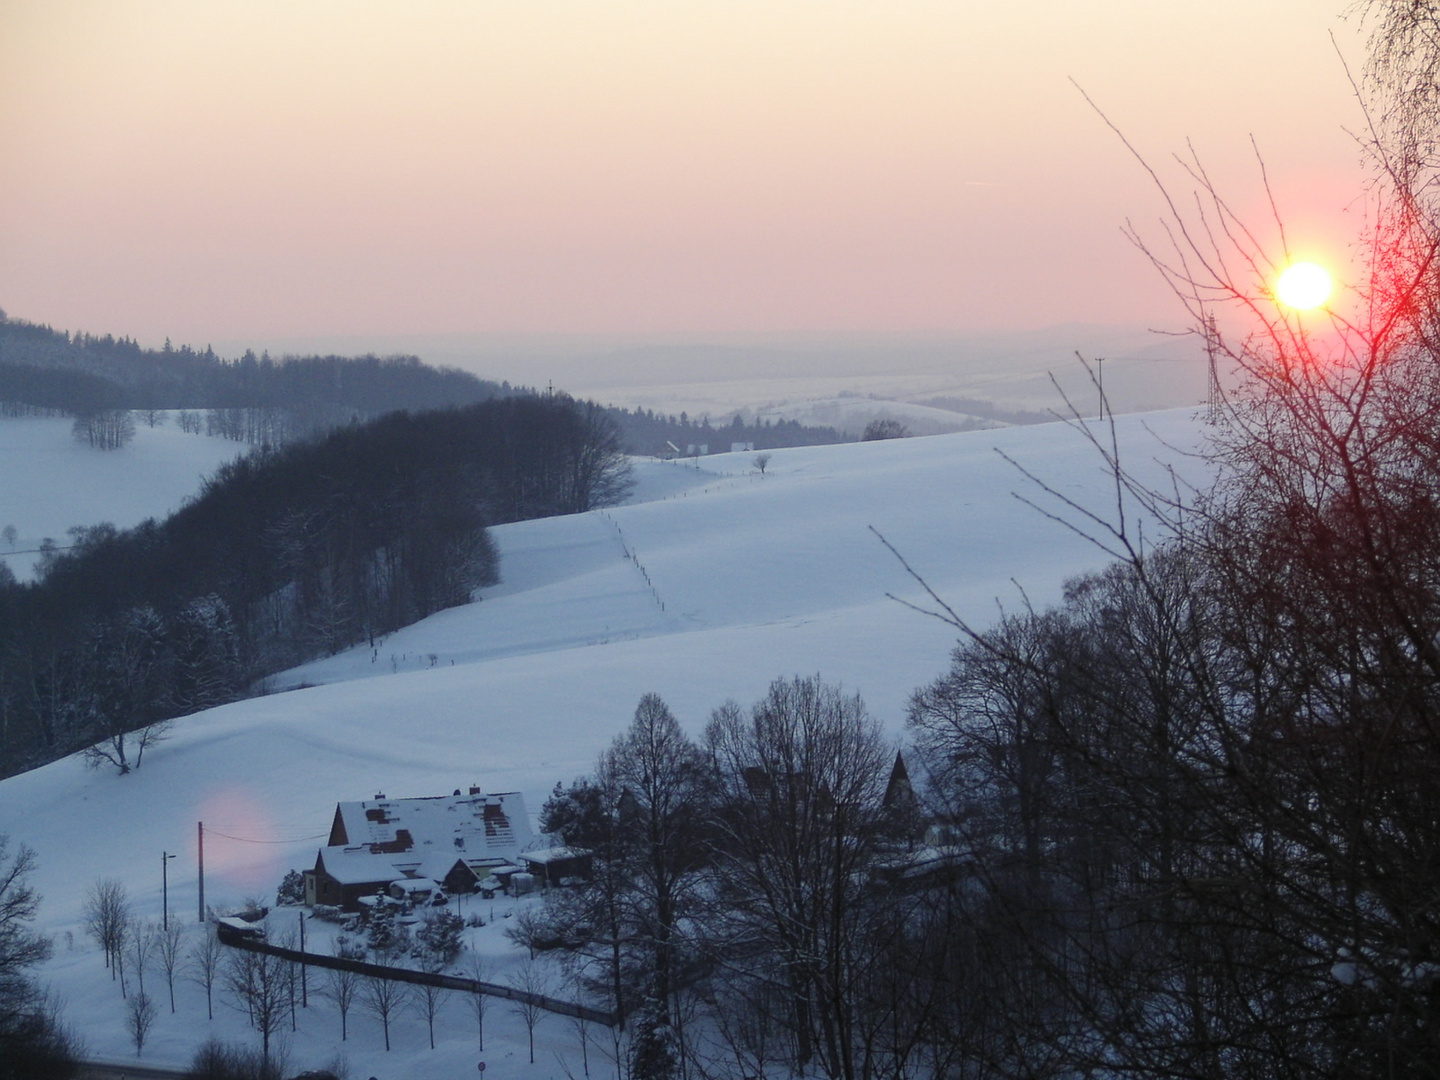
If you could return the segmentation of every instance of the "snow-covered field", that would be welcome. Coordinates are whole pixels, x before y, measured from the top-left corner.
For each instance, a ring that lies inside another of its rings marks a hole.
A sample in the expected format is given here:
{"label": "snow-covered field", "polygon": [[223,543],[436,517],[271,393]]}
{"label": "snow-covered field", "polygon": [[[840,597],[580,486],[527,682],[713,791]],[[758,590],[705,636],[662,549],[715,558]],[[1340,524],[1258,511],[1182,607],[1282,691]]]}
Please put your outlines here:
{"label": "snow-covered field", "polygon": [[231,440],[181,432],[171,419],[153,428],[138,422],[134,440],[119,451],[103,452],[78,443],[71,435],[72,421],[62,418],[0,417],[0,530],[13,525],[15,538],[0,537],[0,556],[21,581],[30,579],[40,543],[47,538],[62,546],[69,544],[67,529],[107,522],[126,529],[150,517],[163,518],[198,490],[201,480],[248,448]]}
{"label": "snow-covered field", "polygon": [[[205,822],[206,900],[215,906],[273,892],[285,869],[309,867],[340,800],[444,794],[474,782],[488,791],[521,790],[533,816],[554,784],[587,772],[647,691],[661,693],[687,729],[698,736],[712,709],[730,697],[749,705],[775,677],[815,673],[860,693],[900,743],[907,695],[943,670],[955,637],[950,629],[886,596],[924,604],[923,592],[870,529],[878,529],[961,615],[983,625],[1004,605],[1051,603],[1068,576],[1103,563],[1104,554],[1015,497],[1017,492],[1045,501],[996,448],[1078,504],[1111,515],[1115,496],[1098,456],[1074,429],[1053,425],[774,452],[763,477],[750,454],[712,456],[693,463],[636,462],[639,485],[629,504],[608,511],[497,527],[503,582],[470,605],[440,613],[379,643],[307,665],[272,681],[281,692],[187,717],[132,776],[90,771],[72,758],[0,783],[0,830],[38,851],[42,928],[57,938],[56,956],[41,974],[61,993],[96,1057],[134,1059],[123,1029],[122,1001],[79,923],[84,894],[98,877],[120,878],[143,916],[160,916],[162,851],[180,854],[169,866],[171,912],[196,918],[196,822]],[[353,1077],[475,1077],[474,1018],[454,1000],[439,1027],[440,1048],[430,1052],[422,1021],[410,1015],[392,1027],[393,1053],[384,1052],[377,1022],[353,1012],[346,1051]],[[540,1024],[536,1065],[527,1064],[524,1026],[500,1001],[486,1020],[489,1078],[581,1076],[579,1034],[571,1023],[553,1016]],[[1118,418],[1124,459],[1133,470],[1160,483],[1164,461],[1195,477],[1200,466],[1186,454],[1203,432],[1193,410]],[[225,1005],[207,1022],[202,993],[186,983],[174,1017],[164,1005],[143,1061],[179,1065],[210,1032],[248,1040],[244,1017]],[[292,1068],[317,1067],[341,1049],[335,1009],[313,999],[290,1042]],[[508,902],[496,901],[496,921],[473,935],[502,980],[522,959],[501,934]],[[5,486],[0,488],[0,515],[28,531]],[[594,1047],[590,1066],[611,1076]],[[57,471],[50,489],[68,490]]]}

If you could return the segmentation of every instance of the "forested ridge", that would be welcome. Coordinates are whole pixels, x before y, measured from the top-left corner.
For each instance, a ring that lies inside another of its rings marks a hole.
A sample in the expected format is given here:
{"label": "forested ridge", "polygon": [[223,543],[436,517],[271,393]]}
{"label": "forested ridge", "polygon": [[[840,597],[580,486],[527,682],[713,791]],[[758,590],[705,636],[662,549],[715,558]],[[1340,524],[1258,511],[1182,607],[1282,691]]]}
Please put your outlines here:
{"label": "forested ridge", "polygon": [[276,449],[258,450],[223,467],[188,504],[169,518],[122,531],[105,524],[74,530],[71,548],[47,552],[36,584],[0,583],[0,770],[8,774],[83,748],[125,770],[136,765],[155,724],[241,695],[260,676],[391,631],[443,608],[468,601],[474,589],[498,581],[496,556],[485,529],[490,524],[585,510],[619,501],[629,489],[629,467],[605,410],[561,395],[525,395],[423,413],[398,412]]}
{"label": "forested ridge", "polygon": [[323,406],[351,410],[344,420],[400,409],[428,409],[467,404],[512,392],[508,385],[487,381],[456,369],[431,367],[412,356],[288,356],[278,359],[248,351],[234,362],[222,359],[210,348],[172,347],[168,340],[162,349],[145,349],[132,339],[61,331],[0,314],[0,400],[75,414],[105,408],[145,409],[262,408],[314,409]]}
{"label": "forested ridge", "polygon": [[[147,350],[131,339],[60,331],[0,313],[0,413],[44,413],[77,417],[77,434],[100,448],[116,449],[125,439],[95,435],[94,428],[123,411],[153,416],[159,411],[178,411],[182,428],[257,445],[275,446],[338,425],[400,409],[421,410],[466,405],[496,397],[536,394],[536,390],[482,379],[458,369],[433,367],[412,356],[256,356],[252,350],[233,362],[187,345]],[[792,420],[742,422],[741,418],[713,427],[709,419],[606,406],[628,453],[667,456],[704,444],[712,453],[729,451],[733,442],[753,443],[756,449],[844,442],[848,437],[832,428],[806,426]]]}

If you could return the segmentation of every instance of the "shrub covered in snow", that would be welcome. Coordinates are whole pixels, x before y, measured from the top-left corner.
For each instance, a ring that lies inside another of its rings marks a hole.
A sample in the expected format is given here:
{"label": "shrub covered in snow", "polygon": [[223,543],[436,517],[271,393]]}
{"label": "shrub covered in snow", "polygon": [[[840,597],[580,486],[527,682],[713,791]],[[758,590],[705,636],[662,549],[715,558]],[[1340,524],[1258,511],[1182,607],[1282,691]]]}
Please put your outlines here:
{"label": "shrub covered in snow", "polygon": [[459,916],[448,912],[438,911],[429,915],[420,925],[415,933],[416,944],[415,953],[418,959],[438,961],[448,963],[458,955],[463,947],[461,939],[465,924]]}
{"label": "shrub covered in snow", "polygon": [[371,914],[366,930],[366,943],[369,950],[379,959],[383,961],[406,951],[409,944],[409,929],[400,922],[398,908],[386,905],[377,907]]}
{"label": "shrub covered in snow", "polygon": [[304,880],[302,874],[298,871],[291,869],[285,875],[277,891],[276,898],[276,906],[299,905],[304,903],[305,895]]}

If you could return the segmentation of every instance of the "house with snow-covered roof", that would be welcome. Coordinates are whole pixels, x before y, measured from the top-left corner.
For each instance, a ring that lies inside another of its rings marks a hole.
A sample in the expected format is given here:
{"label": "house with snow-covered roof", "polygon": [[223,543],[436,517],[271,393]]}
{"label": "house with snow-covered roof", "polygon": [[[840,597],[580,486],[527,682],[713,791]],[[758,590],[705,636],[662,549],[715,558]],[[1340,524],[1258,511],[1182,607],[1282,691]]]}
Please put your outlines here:
{"label": "house with snow-covered roof", "polygon": [[467,794],[456,792],[450,796],[390,799],[379,793],[373,800],[337,803],[327,846],[319,850],[314,868],[304,873],[306,904],[336,905],[350,912],[360,908],[360,898],[389,890],[393,884],[429,879],[450,893],[468,892],[488,877],[519,869],[520,853],[534,841],[520,792],[486,794],[472,786]]}

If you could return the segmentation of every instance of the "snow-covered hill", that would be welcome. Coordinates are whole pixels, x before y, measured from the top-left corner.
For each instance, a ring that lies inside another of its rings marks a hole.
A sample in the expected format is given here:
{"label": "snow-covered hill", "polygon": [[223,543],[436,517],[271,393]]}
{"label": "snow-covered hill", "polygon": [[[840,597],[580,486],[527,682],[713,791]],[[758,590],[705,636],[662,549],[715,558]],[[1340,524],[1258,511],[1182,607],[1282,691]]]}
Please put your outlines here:
{"label": "snow-covered hill", "polygon": [[122,528],[131,527],[150,517],[163,518],[199,489],[202,480],[223,464],[249,448],[234,441],[182,432],[170,419],[156,427],[138,424],[134,440],[118,451],[98,451],[73,440],[69,418],[0,417],[0,530],[15,527],[14,543],[0,537],[0,556],[21,581],[30,578],[40,542],[47,537],[65,546],[69,528],[108,522]]}
{"label": "snow-covered hill", "polygon": [[[470,605],[445,611],[390,637],[279,676],[275,688],[305,686],[188,717],[129,777],[88,770],[74,758],[0,782],[0,830],[38,851],[43,927],[63,942],[45,974],[63,993],[102,1057],[125,1056],[121,1006],[79,924],[84,892],[100,876],[122,879],[143,915],[160,914],[161,852],[180,853],[169,872],[171,910],[195,917],[197,821],[206,822],[206,899],[215,905],[273,891],[285,869],[310,866],[339,800],[443,794],[475,782],[490,791],[521,790],[533,815],[555,783],[588,772],[647,691],[659,692],[692,734],[727,697],[749,705],[776,676],[816,673],[861,694],[899,742],[907,695],[945,668],[954,632],[886,595],[924,604],[924,594],[871,530],[878,529],[964,618],[987,624],[1002,604],[1050,603],[1069,575],[1104,563],[1104,554],[1015,496],[1045,499],[996,449],[1070,499],[1101,514],[1112,514],[1114,493],[1098,456],[1072,427],[1053,425],[774,452],[762,477],[751,454],[713,456],[691,463],[638,462],[638,488],[631,503],[608,511],[497,527],[503,582]],[[457,1005],[447,1048],[430,1055],[420,1035],[396,1039],[414,1054],[384,1056],[377,1033],[357,1032],[346,1046],[359,1076],[474,1076],[470,1036]],[[1121,417],[1116,426],[1129,467],[1159,483],[1164,461],[1194,475],[1199,465],[1186,455],[1203,431],[1193,411]],[[164,1009],[145,1061],[182,1063],[211,1027],[242,1036],[238,1015],[206,1023],[202,998],[172,1018]],[[509,1053],[504,1075],[563,1076],[554,1053],[538,1066],[523,1064],[523,1028],[497,1015],[496,1057]],[[339,1029],[328,1015],[305,1020],[293,1046],[302,1065],[323,1062]],[[555,1021],[556,1054],[571,1054]],[[503,962],[505,944],[497,935],[487,940]]]}

